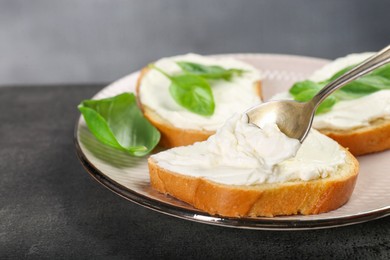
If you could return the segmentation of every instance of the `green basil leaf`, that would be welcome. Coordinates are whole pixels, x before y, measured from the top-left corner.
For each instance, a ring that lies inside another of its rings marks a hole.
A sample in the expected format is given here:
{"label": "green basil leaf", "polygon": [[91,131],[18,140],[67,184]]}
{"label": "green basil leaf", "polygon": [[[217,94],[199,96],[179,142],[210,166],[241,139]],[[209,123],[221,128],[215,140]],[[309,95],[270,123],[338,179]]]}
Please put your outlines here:
{"label": "green basil leaf", "polygon": [[[314,89],[318,91],[317,92],[321,89],[320,84],[309,80],[304,80],[306,81],[297,82],[290,88],[289,92],[294,96],[299,95],[299,94],[308,90]],[[301,101],[303,101],[302,99]]]}
{"label": "green basil leaf", "polygon": [[336,97],[337,100],[349,100],[358,98],[364,96],[365,94],[360,93],[346,92],[341,89],[337,90],[330,96],[332,96]]}
{"label": "green basil leaf", "polygon": [[94,136],[101,142],[116,149],[124,151],[134,156],[143,156],[151,152],[158,143],[160,138],[160,134],[157,129],[153,126],[143,117],[142,113],[138,107],[136,101],[134,94],[124,93],[114,97],[98,100],[84,100],[78,107],[84,118],[88,127]]}
{"label": "green basil leaf", "polygon": [[370,75],[374,75],[383,77],[390,80],[390,64],[387,64],[378,68],[372,72],[371,71]]}
{"label": "green basil leaf", "polygon": [[[385,65],[375,70],[369,74],[355,80],[336,91],[329,97],[321,103],[316,112],[318,114],[328,112],[332,108],[334,104],[341,100],[348,100],[357,98],[385,89],[390,89],[390,65]],[[315,82],[308,80],[297,82],[290,88],[289,92],[296,101],[308,101],[321,89],[327,84],[355,67],[357,65],[352,65],[340,70],[328,79],[321,82]]]}
{"label": "green basil leaf", "polygon": [[338,101],[337,98],[331,95],[332,96],[327,97],[318,107],[316,111],[316,114],[319,114],[329,112],[332,108],[337,102]]}
{"label": "green basil leaf", "polygon": [[170,93],[172,97],[177,103],[191,112],[205,116],[209,116],[213,114],[215,109],[215,104],[213,94],[210,86],[208,82],[203,78],[199,76],[192,74],[183,74],[171,76],[153,64],[150,64],[149,67],[158,71],[164,75],[171,80],[171,84],[169,88]]}
{"label": "green basil leaf", "polygon": [[306,89],[306,90],[299,93],[293,96],[296,101],[304,102],[309,100],[315,96],[318,92],[320,90],[313,88],[311,89]]}
{"label": "green basil leaf", "polygon": [[[314,97],[318,92],[321,88],[318,86],[314,88],[308,88],[294,96],[294,100],[302,102],[308,101]],[[316,114],[319,114],[327,112],[336,104],[337,100],[338,99],[334,96],[329,96],[320,104],[316,111]]]}
{"label": "green basil leaf", "polygon": [[189,74],[193,74],[204,78],[213,79],[221,79],[230,80],[233,75],[235,74],[240,75],[245,72],[244,70],[236,69],[224,69],[223,67],[214,65],[213,66],[209,66],[191,62],[178,61],[177,63],[183,71]]}
{"label": "green basil leaf", "polygon": [[184,75],[170,76],[171,84],[169,90],[172,96],[177,103],[190,111],[201,115],[208,116],[214,114],[215,104],[211,88],[207,81],[200,77],[195,75],[185,74]]}
{"label": "green basil leaf", "polygon": [[377,75],[368,75],[357,79],[343,87],[341,89],[343,92],[347,92],[359,94],[364,95],[370,94],[377,91],[390,88],[390,80],[384,77]]}

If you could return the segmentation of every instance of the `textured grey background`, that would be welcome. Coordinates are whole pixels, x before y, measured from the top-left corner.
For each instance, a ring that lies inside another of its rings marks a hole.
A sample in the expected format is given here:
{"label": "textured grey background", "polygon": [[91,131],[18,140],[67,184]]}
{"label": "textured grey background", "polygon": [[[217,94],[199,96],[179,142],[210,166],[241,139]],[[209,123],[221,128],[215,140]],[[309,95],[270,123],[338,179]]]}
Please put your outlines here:
{"label": "textured grey background", "polygon": [[390,28],[388,24],[390,1],[346,1],[334,0],[322,1],[300,0],[276,0],[272,1],[258,0],[163,0],[128,0],[66,0],[0,0],[0,85],[103,82],[112,81],[135,70],[160,57],[189,52],[195,52],[203,54],[245,52],[260,52],[294,54],[333,58],[349,53],[379,49],[390,42]]}

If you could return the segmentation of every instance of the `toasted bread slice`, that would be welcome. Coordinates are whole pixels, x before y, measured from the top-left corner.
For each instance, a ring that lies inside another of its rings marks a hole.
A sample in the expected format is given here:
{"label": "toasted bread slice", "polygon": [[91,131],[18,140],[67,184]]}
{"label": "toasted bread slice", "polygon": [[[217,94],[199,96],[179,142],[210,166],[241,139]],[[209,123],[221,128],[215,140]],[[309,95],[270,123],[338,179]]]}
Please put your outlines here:
{"label": "toasted bread slice", "polygon": [[[206,140],[207,138],[215,133],[215,131],[211,131],[192,129],[190,127],[186,128],[179,128],[170,123],[159,116],[158,112],[151,109],[142,103],[139,95],[140,91],[141,84],[143,77],[148,73],[149,69],[146,67],[142,69],[136,85],[136,91],[138,103],[146,118],[159,130],[161,134],[160,145],[167,148],[189,145],[197,142]],[[256,81],[253,86],[254,90],[254,95],[258,95],[262,99],[261,81]]]}
{"label": "toasted bread slice", "polygon": [[[378,152],[390,149],[390,119],[377,118],[371,121],[370,125],[346,130],[338,129],[337,127],[327,128],[316,128],[314,123],[314,128],[333,139],[343,146],[349,148],[349,151],[354,155],[362,155],[375,152]],[[323,67],[315,71],[308,79],[317,82],[325,81],[330,78],[336,73],[342,69],[352,65],[356,65],[375,54],[372,52],[366,52],[362,53],[356,53],[350,54],[344,57],[337,58]],[[368,110],[371,109],[369,105],[365,107],[360,103],[357,105]],[[353,107],[352,107],[352,111],[356,111]]]}
{"label": "toasted bread slice", "polygon": [[346,163],[338,168],[338,172],[322,179],[307,181],[293,181],[281,183],[269,183],[248,186],[240,185],[229,185],[217,183],[201,177],[194,177],[171,171],[160,167],[153,158],[149,158],[148,162],[150,175],[151,186],[155,189],[163,193],[168,194],[191,205],[196,208],[212,215],[217,215],[229,217],[250,217],[263,216],[270,217],[280,215],[288,215],[301,214],[306,215],[327,212],[338,208],[348,201],[354,188],[358,173],[358,163],[352,154],[346,151]]}
{"label": "toasted bread slice", "polygon": [[390,149],[390,120],[382,119],[377,119],[369,123],[371,125],[349,130],[327,129],[317,129],[322,133],[333,139],[337,142],[344,147],[348,148],[351,153],[356,156],[361,155],[382,151]]}

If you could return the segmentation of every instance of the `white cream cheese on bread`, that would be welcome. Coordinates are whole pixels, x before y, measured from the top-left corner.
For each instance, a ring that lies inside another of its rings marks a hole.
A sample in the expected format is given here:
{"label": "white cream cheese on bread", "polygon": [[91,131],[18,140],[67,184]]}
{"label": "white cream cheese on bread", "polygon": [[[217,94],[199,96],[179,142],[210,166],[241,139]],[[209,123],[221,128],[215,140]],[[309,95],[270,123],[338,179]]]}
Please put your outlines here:
{"label": "white cream cheese on bread", "polygon": [[[390,119],[390,90],[382,90],[356,99],[339,101],[339,102],[335,104],[329,112],[321,114],[315,116],[313,123],[313,127],[317,129],[328,129],[349,130],[370,125],[371,122],[377,119]],[[339,58],[321,68],[313,73],[308,79],[319,83],[329,78],[339,71],[349,66],[357,64],[372,56],[375,53],[367,52],[366,53],[352,54],[345,57]],[[288,92],[275,95],[272,99],[274,100],[281,99],[292,99],[291,95]]]}
{"label": "white cream cheese on bread", "polygon": [[373,55],[376,53],[372,52],[365,52],[363,53],[355,53],[347,55],[348,56],[338,58],[327,64],[321,68],[315,71],[308,79],[313,81],[316,82],[320,82],[328,79],[341,70],[347,67],[352,65],[356,65],[361,62]]}
{"label": "white cream cheese on bread", "polygon": [[346,154],[336,142],[314,130],[313,129],[301,146],[298,140],[289,138],[281,132],[276,125],[268,125],[262,129],[248,123],[246,115],[237,114],[231,118],[212,136],[207,141],[195,143],[189,146],[177,147],[151,156],[159,166],[168,170],[190,176],[207,178],[218,183],[233,185],[253,185],[265,183],[281,183],[290,181],[301,180],[307,181],[326,177],[337,172],[338,167],[344,163]]}
{"label": "white cream cheese on bread", "polygon": [[314,119],[313,126],[317,129],[333,129],[348,130],[365,126],[369,126],[371,121],[378,119],[390,119],[390,90],[382,90],[360,98],[346,101],[341,101],[335,104],[330,112],[317,115]]}
{"label": "white cream cheese on bread", "polygon": [[178,128],[212,131],[214,131],[223,125],[223,124],[232,114],[244,111],[250,107],[261,102],[254,88],[254,83],[258,81],[262,78],[259,72],[252,66],[238,60],[231,58],[216,58],[206,57],[194,54],[184,55],[160,59],[154,65],[171,75],[182,72],[176,62],[181,61],[192,62],[207,65],[217,65],[227,69],[235,68],[245,70],[245,73],[239,76],[233,76],[231,80],[212,80],[210,83],[215,102],[215,110],[213,115],[208,117],[196,114],[189,111],[177,104],[171,96],[169,90],[170,80],[159,72],[152,69],[142,78],[139,95],[142,104],[155,112],[165,120]]}

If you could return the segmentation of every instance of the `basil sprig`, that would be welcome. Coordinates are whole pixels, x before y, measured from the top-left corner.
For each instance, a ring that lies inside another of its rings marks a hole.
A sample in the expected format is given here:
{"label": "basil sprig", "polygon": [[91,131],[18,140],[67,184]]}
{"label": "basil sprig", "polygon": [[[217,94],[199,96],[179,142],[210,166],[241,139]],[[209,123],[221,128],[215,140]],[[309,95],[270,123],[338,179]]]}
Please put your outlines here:
{"label": "basil sprig", "polygon": [[[354,99],[385,89],[390,89],[390,64],[378,68],[369,74],[368,74],[351,82],[335,92],[323,101],[316,111],[317,114],[325,113],[331,110],[334,105],[339,101],[344,100]],[[317,94],[324,86],[356,66],[356,65],[345,68],[339,71],[327,80],[320,82],[315,82],[308,80],[297,82],[288,90],[295,100],[304,102],[309,100]]]}
{"label": "basil sprig", "polygon": [[191,62],[178,61],[177,63],[183,71],[189,74],[197,75],[208,79],[222,79],[229,80],[235,75],[239,76],[243,74],[245,71],[240,69],[224,69],[223,67],[214,65],[210,66],[200,64]]}
{"label": "basil sprig", "polygon": [[168,78],[171,82],[169,89],[171,95],[176,102],[183,107],[192,112],[198,114],[205,116],[209,116],[214,113],[215,105],[214,99],[211,88],[208,82],[203,78],[197,75],[189,74],[170,75],[165,72],[159,68],[152,64],[148,66],[158,71]]}
{"label": "basil sprig", "polygon": [[169,89],[172,98],[181,106],[194,113],[204,116],[209,116],[213,115],[215,108],[215,103],[209,80],[220,80],[218,79],[230,80],[235,75],[241,75],[246,71],[238,69],[225,69],[219,66],[209,66],[191,62],[178,61],[177,65],[182,69],[183,73],[176,75],[170,75],[153,64],[149,65],[149,67],[158,71],[167,77],[171,82]]}
{"label": "basil sprig", "polygon": [[210,86],[208,82],[202,78],[198,76],[192,75],[179,75],[171,77],[171,84],[169,90],[171,95],[178,104],[192,112],[205,116],[210,116],[214,113],[215,107],[215,103],[212,91]]}
{"label": "basil sprig", "polygon": [[119,150],[124,151],[134,156],[143,156],[149,153],[158,143],[160,139],[160,132],[145,119],[137,105],[134,94],[124,93],[114,97],[98,100],[84,100],[78,107],[84,118],[89,129],[96,138],[102,143]]}

